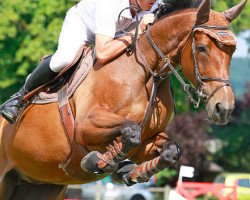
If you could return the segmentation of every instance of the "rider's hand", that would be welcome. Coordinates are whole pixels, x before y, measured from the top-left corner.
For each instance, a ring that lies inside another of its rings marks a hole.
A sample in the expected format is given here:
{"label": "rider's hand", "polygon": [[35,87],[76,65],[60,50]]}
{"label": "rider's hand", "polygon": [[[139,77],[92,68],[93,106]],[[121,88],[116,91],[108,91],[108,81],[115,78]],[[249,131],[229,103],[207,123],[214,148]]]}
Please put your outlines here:
{"label": "rider's hand", "polygon": [[145,30],[148,24],[153,23],[155,17],[154,14],[150,13],[151,14],[146,14],[143,16],[141,22],[140,20],[139,29],[139,34],[142,34]]}

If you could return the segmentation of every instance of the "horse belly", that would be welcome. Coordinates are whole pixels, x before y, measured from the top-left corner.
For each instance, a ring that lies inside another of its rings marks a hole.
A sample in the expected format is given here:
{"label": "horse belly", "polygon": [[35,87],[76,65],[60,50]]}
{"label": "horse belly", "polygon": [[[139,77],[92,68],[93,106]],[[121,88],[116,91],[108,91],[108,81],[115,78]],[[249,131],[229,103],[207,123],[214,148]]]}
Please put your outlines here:
{"label": "horse belly", "polygon": [[[8,158],[12,160],[19,171],[29,177],[36,180],[55,183],[69,181],[69,178],[62,169],[59,169],[59,164],[65,161],[70,152],[70,146],[59,116],[57,105],[53,104],[50,104],[46,106],[37,105],[30,108],[25,114],[21,120],[21,122],[18,126],[7,125],[4,130],[4,141]],[[36,114],[39,113],[39,116]]]}

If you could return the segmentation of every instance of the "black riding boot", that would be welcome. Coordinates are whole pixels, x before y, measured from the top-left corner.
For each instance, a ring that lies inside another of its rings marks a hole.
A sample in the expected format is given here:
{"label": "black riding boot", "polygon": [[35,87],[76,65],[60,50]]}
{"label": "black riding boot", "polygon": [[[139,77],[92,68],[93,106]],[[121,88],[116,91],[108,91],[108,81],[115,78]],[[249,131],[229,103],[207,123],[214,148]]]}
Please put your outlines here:
{"label": "black riding boot", "polygon": [[45,58],[35,69],[30,75],[23,86],[18,92],[11,96],[11,98],[4,103],[0,108],[0,112],[3,117],[9,122],[12,124],[17,120],[26,104],[23,100],[23,97],[29,92],[30,92],[40,86],[50,81],[54,78],[56,77],[57,73],[51,70],[49,64],[52,56],[48,56],[50,57]]}

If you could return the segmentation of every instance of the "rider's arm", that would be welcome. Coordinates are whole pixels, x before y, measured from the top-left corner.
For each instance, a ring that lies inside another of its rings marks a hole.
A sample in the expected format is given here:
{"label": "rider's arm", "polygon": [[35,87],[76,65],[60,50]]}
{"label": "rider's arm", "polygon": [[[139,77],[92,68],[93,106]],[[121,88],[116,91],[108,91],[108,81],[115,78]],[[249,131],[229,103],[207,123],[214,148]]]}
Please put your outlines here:
{"label": "rider's arm", "polygon": [[121,53],[128,47],[132,44],[132,38],[134,34],[132,32],[131,34],[122,36],[114,39],[111,37],[98,34],[96,34],[95,46],[96,48],[96,55],[97,59],[100,63],[104,63],[117,56]]}
{"label": "rider's arm", "polygon": [[[99,34],[96,34],[95,45],[96,51],[96,55],[97,59],[100,63],[104,63],[117,56],[121,53],[128,47],[132,44],[133,37],[135,33],[135,30],[133,30],[129,32],[129,34],[116,38],[112,38],[112,37]],[[147,23],[152,23],[154,19],[154,15],[152,14],[147,14],[145,15],[144,15],[139,25],[138,33],[139,35],[143,33],[143,32],[146,28]]]}

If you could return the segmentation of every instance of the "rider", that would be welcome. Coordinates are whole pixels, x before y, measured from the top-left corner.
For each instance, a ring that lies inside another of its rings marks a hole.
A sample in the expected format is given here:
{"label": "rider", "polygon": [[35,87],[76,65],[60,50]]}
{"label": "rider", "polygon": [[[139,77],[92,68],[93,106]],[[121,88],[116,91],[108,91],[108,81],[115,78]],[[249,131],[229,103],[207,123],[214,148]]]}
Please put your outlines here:
{"label": "rider", "polygon": [[[135,34],[135,27],[130,25],[136,23],[136,11],[130,6],[134,6],[138,12],[137,16],[141,20],[138,27],[138,35],[142,34],[148,24],[153,22],[155,16],[151,13],[156,9],[160,0],[81,0],[78,4],[69,9],[65,18],[60,35],[58,43],[58,48],[53,55],[43,60],[28,77],[23,87],[6,102],[1,107],[0,112],[5,119],[11,123],[14,123],[20,114],[25,103],[22,98],[29,92],[50,81],[55,78],[60,71],[71,63],[76,55],[80,47],[85,44],[95,44],[96,56],[97,60],[101,63],[106,63],[106,62],[122,53],[127,47],[131,45]],[[125,29],[128,34],[119,35]],[[121,13],[122,9],[130,7],[130,9],[126,9]],[[119,14],[121,14],[119,19]]]}

